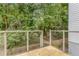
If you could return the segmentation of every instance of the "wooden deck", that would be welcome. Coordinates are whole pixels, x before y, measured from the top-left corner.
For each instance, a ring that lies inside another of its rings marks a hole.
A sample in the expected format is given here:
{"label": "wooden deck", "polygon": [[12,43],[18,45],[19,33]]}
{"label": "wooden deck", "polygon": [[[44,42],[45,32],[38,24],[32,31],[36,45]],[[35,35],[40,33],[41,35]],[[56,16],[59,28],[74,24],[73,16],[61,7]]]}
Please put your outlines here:
{"label": "wooden deck", "polygon": [[15,56],[67,56],[67,54],[61,51],[56,48],[51,46],[49,46],[42,48],[33,50],[28,52],[26,52]]}

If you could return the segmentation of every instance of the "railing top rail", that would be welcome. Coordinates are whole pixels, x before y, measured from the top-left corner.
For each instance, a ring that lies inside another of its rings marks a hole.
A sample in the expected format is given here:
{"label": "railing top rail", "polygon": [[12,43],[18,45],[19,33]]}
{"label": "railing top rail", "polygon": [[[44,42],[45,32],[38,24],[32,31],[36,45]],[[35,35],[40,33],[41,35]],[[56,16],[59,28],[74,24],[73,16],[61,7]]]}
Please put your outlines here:
{"label": "railing top rail", "polygon": [[0,31],[0,33],[9,32],[42,32],[42,30],[8,30],[4,31]]}
{"label": "railing top rail", "polygon": [[[43,32],[43,30],[8,30],[4,31],[0,31],[0,33],[9,32]],[[51,30],[49,31],[60,32],[64,32],[62,31],[67,32],[78,32],[79,34],[79,31],[75,31],[63,30]]]}
{"label": "railing top rail", "polygon": [[76,31],[64,30],[51,30],[49,31],[60,32],[64,32],[62,31],[67,32],[78,32],[79,34],[79,31],[74,30]]}
{"label": "railing top rail", "polygon": [[52,30],[50,31],[59,32],[64,32],[62,31],[67,32],[69,31],[67,30]]}
{"label": "railing top rail", "polygon": [[67,32],[78,32],[79,34],[79,31],[74,30],[76,31],[64,30],[51,30],[49,31],[60,32],[64,32],[62,31]]}

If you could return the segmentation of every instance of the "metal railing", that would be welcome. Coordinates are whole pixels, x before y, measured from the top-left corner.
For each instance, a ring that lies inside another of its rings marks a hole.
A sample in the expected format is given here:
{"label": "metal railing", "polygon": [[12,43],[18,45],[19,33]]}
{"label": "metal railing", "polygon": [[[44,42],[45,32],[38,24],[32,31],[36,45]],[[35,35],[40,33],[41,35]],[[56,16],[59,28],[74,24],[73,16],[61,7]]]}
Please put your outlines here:
{"label": "metal railing", "polygon": [[63,45],[62,43],[63,47],[63,51],[65,52],[65,45],[66,47],[65,42],[65,33],[70,31],[64,30],[50,30],[49,36],[50,34],[49,38],[50,36],[50,45],[52,45],[52,40],[51,35],[52,37],[51,33],[54,32],[58,32],[56,33],[61,32],[63,33],[62,40],[63,38]]}
{"label": "metal railing", "polygon": [[15,32],[20,33],[26,33],[27,34],[26,39],[27,37],[27,51],[29,51],[29,32],[40,32],[41,33],[40,40],[40,47],[43,47],[43,31],[41,30],[30,30],[26,31],[22,30],[18,30],[16,31],[0,31],[0,33],[3,33],[4,47],[4,54],[6,57],[7,53],[7,33],[17,33]]}
{"label": "metal railing", "polygon": [[[29,51],[29,33],[32,32],[40,32],[41,33],[40,38],[40,47],[43,47],[44,43],[43,42],[43,31],[41,30],[26,30],[28,31],[24,30],[26,31],[22,30],[19,30],[15,31],[0,31],[0,33],[1,33],[5,34],[3,35],[4,39],[3,37],[4,41],[4,54],[6,57],[7,53],[7,33],[16,33],[14,32],[21,33],[26,33],[27,35],[26,34],[27,42],[27,51]],[[70,31],[65,30],[49,30],[49,45],[52,45],[52,40],[51,35],[52,37],[51,33],[52,31],[55,32],[62,32],[63,34],[63,45],[62,43],[63,47],[63,51],[65,51],[65,33]]]}

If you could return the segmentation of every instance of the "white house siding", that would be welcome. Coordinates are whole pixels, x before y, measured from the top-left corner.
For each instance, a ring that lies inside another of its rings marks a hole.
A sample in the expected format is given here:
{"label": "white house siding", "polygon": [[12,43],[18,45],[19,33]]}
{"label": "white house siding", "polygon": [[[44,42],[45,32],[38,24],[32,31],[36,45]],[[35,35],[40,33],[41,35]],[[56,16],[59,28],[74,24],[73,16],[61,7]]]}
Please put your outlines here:
{"label": "white house siding", "polygon": [[[79,3],[70,3],[69,6],[69,31],[79,31]],[[69,32],[69,50],[70,54],[76,56],[74,55],[78,55],[79,57],[79,32]]]}

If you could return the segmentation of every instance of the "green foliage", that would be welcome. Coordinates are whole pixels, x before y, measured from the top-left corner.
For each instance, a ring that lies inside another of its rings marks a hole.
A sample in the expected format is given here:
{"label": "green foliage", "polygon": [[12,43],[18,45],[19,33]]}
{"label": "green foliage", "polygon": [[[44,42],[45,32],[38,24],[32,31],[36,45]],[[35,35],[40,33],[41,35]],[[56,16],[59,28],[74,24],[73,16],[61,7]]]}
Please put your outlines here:
{"label": "green foliage", "polygon": [[68,4],[0,4],[0,30],[27,30],[31,29],[29,30],[33,29],[31,30],[36,29],[40,29],[44,30],[53,29],[68,29],[67,24],[68,26]]}
{"label": "green foliage", "polygon": [[8,40],[7,38],[8,46],[7,48],[11,48],[21,46],[26,45],[26,40],[25,33],[8,33],[8,38],[7,36]]}
{"label": "green foliage", "polygon": [[[0,30],[35,30],[37,29],[42,30],[46,33],[49,29],[53,29],[54,31],[54,29],[58,30],[56,29],[60,30],[62,29],[67,30],[68,28],[68,4],[63,3],[61,4],[62,3],[56,4],[57,3],[53,4],[55,3],[49,4],[39,4],[41,3],[37,4],[38,3],[32,4],[33,3],[29,4],[19,4],[15,3],[17,4],[0,4]],[[15,44],[14,42],[18,42],[17,43],[18,46],[20,42],[21,44],[22,39],[23,38],[22,36],[24,35],[16,34],[19,36],[16,36],[16,38],[17,40],[14,39],[15,36],[14,33],[11,37],[10,35],[8,39],[9,43],[8,42],[9,47],[7,48],[10,48],[16,45]],[[12,37],[13,35],[14,37]],[[22,38],[20,38],[21,36]],[[21,41],[18,41],[19,40]]]}

